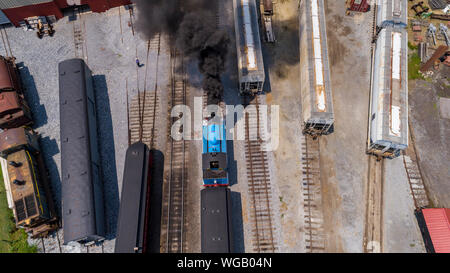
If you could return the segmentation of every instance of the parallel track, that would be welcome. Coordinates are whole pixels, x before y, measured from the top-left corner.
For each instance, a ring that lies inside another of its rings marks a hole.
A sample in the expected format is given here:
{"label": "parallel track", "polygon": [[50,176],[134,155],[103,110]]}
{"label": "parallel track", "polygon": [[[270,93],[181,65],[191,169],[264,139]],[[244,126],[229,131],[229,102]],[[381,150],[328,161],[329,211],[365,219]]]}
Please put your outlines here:
{"label": "parallel track", "polygon": [[365,231],[363,241],[363,251],[366,253],[380,253],[383,249],[382,241],[383,231],[383,202],[384,172],[384,159],[378,159],[377,157],[369,155],[368,158],[368,181],[366,191],[366,204],[365,227]]}
{"label": "parallel track", "polygon": [[[363,241],[363,252],[368,253],[377,253],[382,252],[383,215],[383,196],[384,174],[384,159],[376,157],[372,155],[368,155],[368,171],[365,201],[365,227]],[[369,89],[369,111],[368,116],[371,117],[372,97],[371,93],[373,82],[373,69],[376,42],[377,28],[376,16],[377,12],[377,6],[373,4],[372,15],[372,25],[371,48],[371,69]],[[370,134],[370,119],[368,122],[367,141],[367,145],[369,144]]]}
{"label": "parallel track", "polygon": [[87,253],[104,253],[104,246],[103,242],[100,242],[100,243],[88,245],[85,246],[86,252]]}
{"label": "parallel track", "polygon": [[[67,253],[72,251],[68,251],[67,247],[63,247],[61,238],[62,234],[62,230],[60,230],[47,235],[49,236],[39,238],[37,242],[41,245],[40,250],[41,253]],[[104,246],[103,241],[101,242],[95,243],[88,245],[81,246],[85,253],[104,253]]]}
{"label": "parallel track", "polygon": [[73,14],[74,20],[72,21],[73,31],[74,41],[75,53],[75,57],[78,58],[82,58],[88,65],[88,54],[86,41],[85,37],[86,31],[86,27],[85,22],[82,18],[82,13],[79,8],[74,8],[73,10]]}
{"label": "parallel track", "polygon": [[245,148],[248,184],[249,196],[251,203],[250,209],[253,227],[252,229],[253,245],[254,252],[275,252],[277,249],[277,243],[274,237],[274,233],[275,229],[273,221],[273,217],[271,207],[271,186],[267,152],[263,148],[263,126],[260,115],[258,96],[249,104],[255,106],[254,111],[250,110],[245,113]]}
{"label": "parallel track", "polygon": [[1,26],[0,29],[0,33],[2,40],[3,44],[6,54],[5,56],[8,57],[13,57],[12,50],[11,52],[11,47],[9,42],[9,38],[8,37],[7,32],[4,26]]}
{"label": "parallel track", "polygon": [[[155,127],[156,117],[159,108],[158,85],[157,81],[159,61],[161,42],[161,35],[159,34],[147,42],[146,65],[144,79],[144,89],[142,92],[138,90],[138,95],[131,99],[131,105],[128,104],[128,133],[129,145],[139,141],[148,145],[151,150],[154,146],[155,142],[155,136],[158,131]],[[156,73],[154,89],[153,91],[147,91],[147,79],[149,63],[149,52],[156,49],[157,53],[155,62],[156,68]],[[137,68],[137,72],[139,75],[139,68]],[[127,90],[128,88],[128,82],[127,84]],[[127,95],[127,101],[128,99],[128,93]]]}
{"label": "parallel track", "polygon": [[315,138],[309,135],[305,135],[302,145],[303,155],[302,159],[303,169],[303,179],[302,184],[303,188],[304,210],[305,236],[305,244],[306,252],[312,253],[315,252],[325,252],[325,243],[326,241],[323,224],[323,218],[322,197],[320,173],[320,151],[319,138]]}
{"label": "parallel track", "polygon": [[424,208],[429,206],[430,202],[424,185],[423,178],[419,163],[419,157],[418,157],[415,145],[415,138],[410,125],[409,127],[409,146],[407,150],[403,151],[403,161],[406,171],[409,185],[412,196],[414,203],[415,208],[418,209]]}
{"label": "parallel track", "polygon": [[63,253],[62,242],[61,244],[60,236],[60,232],[56,231],[50,235],[45,238],[43,237],[40,238],[41,247],[42,253]]}
{"label": "parallel track", "polygon": [[[168,147],[166,155],[169,168],[165,175],[165,195],[163,217],[167,222],[163,224],[165,235],[165,241],[163,247],[163,251],[169,253],[183,253],[186,248],[186,243],[184,239],[185,234],[185,214],[184,209],[186,184],[188,180],[187,171],[187,160],[186,151],[188,148],[187,143],[184,139],[178,140],[173,139],[171,135],[171,126],[179,119],[170,117],[170,121]],[[171,53],[171,104],[172,108],[177,105],[186,105],[186,76],[184,71],[183,56],[174,50]],[[178,68],[182,72],[177,72]]]}

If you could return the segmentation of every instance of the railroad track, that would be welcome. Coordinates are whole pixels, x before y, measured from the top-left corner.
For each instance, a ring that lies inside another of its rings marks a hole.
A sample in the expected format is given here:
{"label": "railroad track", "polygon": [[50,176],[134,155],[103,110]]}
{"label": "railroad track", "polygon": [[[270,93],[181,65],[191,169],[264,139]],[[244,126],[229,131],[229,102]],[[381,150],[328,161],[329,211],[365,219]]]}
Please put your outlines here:
{"label": "railroad track", "polygon": [[75,51],[75,57],[78,58],[82,58],[88,65],[88,55],[86,42],[85,37],[86,29],[85,22],[82,18],[82,13],[79,8],[75,7],[73,10],[73,18],[74,18],[72,22],[73,30],[74,41]]}
{"label": "railroad track", "polygon": [[[383,220],[383,196],[384,174],[384,159],[372,155],[368,155],[368,172],[365,199],[365,224],[363,242],[363,252],[368,253],[378,253],[382,252]],[[377,5],[373,5],[372,14],[371,56],[371,68],[369,90],[369,111],[368,116],[370,116],[372,104],[371,105],[372,98],[371,91],[373,83],[374,63],[375,50],[377,34],[377,24],[376,19],[377,9]],[[368,135],[367,143],[369,143],[370,129],[370,120],[368,124],[367,137]]]}
{"label": "railroad track", "polygon": [[[146,65],[144,79],[144,90],[141,92],[138,84],[138,94],[131,99],[131,106],[128,101],[128,93],[127,96],[128,128],[128,140],[130,145],[136,142],[142,142],[148,145],[151,150],[155,144],[155,135],[157,135],[158,131],[155,125],[156,123],[156,116],[159,111],[158,82],[157,80],[161,42],[161,35],[159,34],[147,42]],[[156,67],[155,72],[155,84],[152,91],[147,91],[147,81],[149,62],[149,52],[153,50],[157,51],[157,54],[155,62]],[[139,76],[139,68],[137,68],[137,73]],[[128,82],[127,84],[127,94],[128,92]]]}
{"label": "railroad track", "polygon": [[320,151],[319,138],[315,138],[309,135],[303,135],[302,151],[303,153],[302,159],[303,177],[302,185],[303,189],[304,209],[305,237],[305,244],[306,252],[310,253],[317,252],[324,252],[326,239],[323,224],[323,217],[322,198],[320,174]]}
{"label": "railroad track", "polygon": [[7,32],[4,26],[1,26],[0,30],[0,34],[2,39],[3,44],[6,54],[5,56],[8,57],[14,57],[12,53]]}
{"label": "railroad track", "polygon": [[50,235],[46,237],[47,238],[42,237],[39,239],[41,246],[41,251],[44,253],[63,253],[62,244],[60,238],[60,232],[56,231],[57,232],[54,232]]}
{"label": "railroad track", "polygon": [[[39,249],[41,253],[67,253],[73,251],[68,250],[67,247],[63,247],[61,238],[62,234],[62,230],[50,234],[46,237],[42,237],[36,240],[40,245],[40,249]],[[88,245],[80,246],[84,251],[86,253],[105,253],[103,241],[98,243]]]}
{"label": "railroad track", "polygon": [[430,202],[424,185],[423,178],[419,163],[419,160],[415,146],[415,139],[410,125],[409,128],[409,146],[407,150],[403,151],[403,161],[407,175],[409,185],[415,208],[418,209],[428,207],[430,204]]}
{"label": "railroad track", "polygon": [[374,51],[375,47],[375,45],[378,33],[377,28],[377,13],[378,5],[374,4],[372,10],[371,8],[372,16],[372,25],[371,46],[371,50]]}
{"label": "railroad track", "polygon": [[[170,117],[169,129],[168,127],[169,138],[166,155],[167,163],[164,176],[164,202],[163,221],[162,225],[163,229],[161,238],[162,242],[162,252],[173,253],[183,253],[186,248],[186,243],[184,239],[185,233],[185,215],[184,210],[186,185],[188,181],[187,164],[188,160],[186,150],[188,150],[187,142],[183,139],[179,140],[175,140],[171,135],[171,131],[172,125],[179,119]],[[177,105],[186,105],[186,95],[187,91],[186,82],[186,76],[184,71],[183,56],[174,50],[171,51],[171,107],[169,107],[169,116],[172,108]]]}
{"label": "railroad track", "polygon": [[252,231],[253,250],[256,252],[274,252],[278,249],[276,240],[274,237],[275,230],[271,208],[271,185],[269,168],[268,163],[268,155],[262,145],[264,137],[263,132],[263,124],[259,121],[262,120],[259,108],[258,96],[249,104],[256,107],[249,107],[245,115],[245,146],[246,162],[248,182],[249,198],[251,203],[250,208],[250,212],[253,226]]}
{"label": "railroad track", "polygon": [[383,224],[383,202],[384,172],[384,164],[385,160],[369,155],[368,158],[368,180],[366,192],[366,204],[365,227],[363,242],[363,251],[366,253],[378,253],[382,252]]}
{"label": "railroad track", "polygon": [[104,253],[104,245],[103,241],[101,242],[88,245],[85,245],[86,253]]}

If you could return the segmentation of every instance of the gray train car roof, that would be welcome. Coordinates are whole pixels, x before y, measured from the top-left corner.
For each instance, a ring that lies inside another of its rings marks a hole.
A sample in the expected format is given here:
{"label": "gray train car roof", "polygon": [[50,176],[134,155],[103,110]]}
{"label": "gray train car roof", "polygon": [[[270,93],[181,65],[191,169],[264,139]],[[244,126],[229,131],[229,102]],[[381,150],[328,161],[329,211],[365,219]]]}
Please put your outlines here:
{"label": "gray train car roof", "polygon": [[[300,81],[302,102],[303,122],[314,122],[330,124],[334,122],[332,95],[327,40],[325,19],[324,0],[303,0],[300,5],[299,15],[300,25],[299,29],[300,33]],[[313,1],[317,4],[317,10],[313,10]],[[314,44],[314,40],[318,42],[320,38],[320,43]],[[321,51],[320,57],[316,52]],[[321,92],[322,87],[325,93]],[[320,45],[320,50],[315,50],[319,48]]]}
{"label": "gray train car roof", "polygon": [[250,25],[253,33],[247,38],[253,40],[256,64],[256,69],[252,70],[249,69],[247,59],[248,44],[246,40],[246,35],[245,31],[243,10],[241,4],[243,0],[233,0],[233,4],[235,27],[236,46],[237,50],[239,80],[239,82],[264,82],[265,76],[263,58],[261,48],[261,43],[259,29],[257,8],[255,0],[247,0],[250,8],[250,18],[245,20],[250,20]]}
{"label": "gray train car roof", "polygon": [[406,29],[394,29],[390,27],[382,30],[379,35],[377,40],[375,53],[371,101],[371,126],[370,130],[371,142],[384,145],[389,144],[395,148],[404,149],[408,144],[408,45],[407,47],[408,35]]}
{"label": "gray train car roof", "polygon": [[145,222],[145,210],[147,186],[147,182],[146,178],[148,174],[149,152],[148,147],[143,143],[139,142],[133,144],[127,149],[125,163],[119,214],[117,230],[117,235],[115,243],[115,253],[135,253],[135,247],[143,248],[143,238]]}
{"label": "gray train car roof", "polygon": [[226,187],[212,187],[201,190],[201,245],[202,253],[223,253],[232,252],[232,246],[231,217],[231,209],[230,190]]}
{"label": "gray train car roof", "polygon": [[406,27],[407,25],[408,4],[408,0],[377,0],[377,26],[382,27],[389,25],[397,25],[400,27]]}
{"label": "gray train car roof", "polygon": [[61,150],[62,198],[62,212],[64,235],[64,243],[95,237],[96,233],[96,227],[94,197],[93,193],[90,145],[89,129],[87,111],[88,112],[85,73],[87,68],[82,59],[70,59],[59,63],[59,77],[60,123]]}

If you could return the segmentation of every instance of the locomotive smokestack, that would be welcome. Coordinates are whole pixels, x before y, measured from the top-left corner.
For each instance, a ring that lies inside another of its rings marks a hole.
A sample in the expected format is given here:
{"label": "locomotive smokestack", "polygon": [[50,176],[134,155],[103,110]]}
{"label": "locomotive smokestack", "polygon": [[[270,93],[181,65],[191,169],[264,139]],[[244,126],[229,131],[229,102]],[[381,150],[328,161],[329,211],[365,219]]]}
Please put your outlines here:
{"label": "locomotive smokestack", "polygon": [[188,56],[194,57],[198,60],[199,70],[204,76],[202,86],[208,95],[208,104],[213,103],[218,103],[221,99],[221,95],[223,91],[223,86],[219,76],[224,72],[225,64],[225,60],[228,50],[229,38],[225,32],[216,29],[214,18],[216,7],[215,1],[205,0],[135,0],[138,11],[137,30],[145,35],[149,39],[159,32],[168,34],[170,38],[170,44],[178,49]]}

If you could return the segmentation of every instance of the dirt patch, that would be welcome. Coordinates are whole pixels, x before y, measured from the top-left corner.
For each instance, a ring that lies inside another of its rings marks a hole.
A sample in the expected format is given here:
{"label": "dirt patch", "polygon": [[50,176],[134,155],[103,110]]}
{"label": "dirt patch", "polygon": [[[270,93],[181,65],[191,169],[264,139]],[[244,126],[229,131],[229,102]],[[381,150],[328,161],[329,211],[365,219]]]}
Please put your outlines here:
{"label": "dirt patch", "polygon": [[[340,225],[339,221],[336,217],[335,211],[339,210],[341,205],[341,197],[338,192],[335,168],[334,164],[330,165],[330,162],[334,162],[332,158],[321,152],[320,164],[321,166],[321,179],[322,197],[324,224],[324,229],[326,232],[327,239],[326,244],[326,252],[343,252],[343,249],[340,236],[338,233],[338,228]],[[321,146],[326,146],[327,142],[326,138],[320,138]]]}
{"label": "dirt patch", "polygon": [[267,60],[269,69],[273,68],[278,78],[284,79],[288,77],[292,66],[297,64],[299,60],[299,46],[298,29],[299,27],[298,22],[298,18],[299,17],[295,16],[288,19],[277,21],[274,27],[275,34],[278,41],[275,46],[271,45],[267,45],[270,56]]}
{"label": "dirt patch", "polygon": [[[339,33],[339,36],[346,36],[352,33],[352,29],[348,26],[342,27],[343,23],[343,17],[336,15],[334,15],[331,23],[327,21],[327,40],[329,56],[331,66],[334,66],[342,61],[345,57],[348,51],[347,47],[339,41],[337,33]],[[328,4],[325,5],[328,6]]]}
{"label": "dirt patch", "polygon": [[352,34],[352,31],[350,27],[348,26],[344,26],[346,27],[342,28],[341,33],[342,36],[346,36],[350,34],[351,32]]}
{"label": "dirt patch", "polygon": [[327,32],[329,56],[330,64],[332,66],[334,66],[338,64],[345,59],[345,56],[348,51],[346,47],[341,43],[339,41],[337,37],[336,32],[329,29],[328,28]]}

